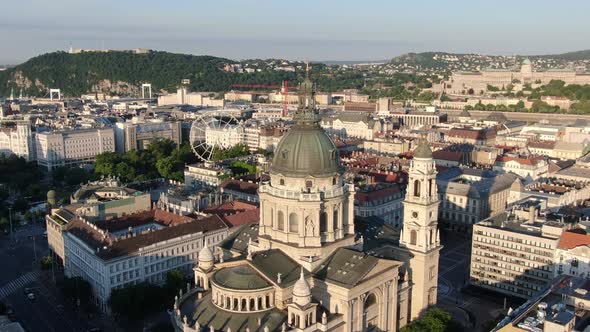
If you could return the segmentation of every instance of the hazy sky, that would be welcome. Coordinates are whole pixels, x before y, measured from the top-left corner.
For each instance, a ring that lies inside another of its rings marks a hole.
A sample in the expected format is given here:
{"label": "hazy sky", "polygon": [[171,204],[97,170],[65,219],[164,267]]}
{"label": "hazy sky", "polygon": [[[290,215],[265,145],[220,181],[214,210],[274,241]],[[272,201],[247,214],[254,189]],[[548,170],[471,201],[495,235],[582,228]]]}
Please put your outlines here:
{"label": "hazy sky", "polygon": [[53,0],[3,0],[0,8],[3,14],[0,23],[0,63],[17,63],[44,52],[67,49],[71,43],[75,48],[147,48],[196,54],[208,54],[236,59],[277,57],[291,59],[330,60],[381,60],[412,51],[478,52],[492,54],[545,54],[590,48],[590,0],[496,0],[492,1],[474,0],[299,0],[295,1],[275,0]]}

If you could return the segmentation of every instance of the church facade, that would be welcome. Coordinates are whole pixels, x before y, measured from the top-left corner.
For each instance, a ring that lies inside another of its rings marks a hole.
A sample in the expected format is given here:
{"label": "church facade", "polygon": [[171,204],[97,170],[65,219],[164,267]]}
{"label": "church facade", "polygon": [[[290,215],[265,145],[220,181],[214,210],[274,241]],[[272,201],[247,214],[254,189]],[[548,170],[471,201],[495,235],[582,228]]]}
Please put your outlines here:
{"label": "church facade", "polygon": [[354,218],[354,186],[346,181],[336,146],[320,126],[314,98],[315,86],[308,78],[300,86],[299,107],[294,117],[295,124],[277,146],[270,172],[270,180],[259,185],[260,219],[257,225],[244,225],[217,248],[204,247],[199,256],[199,265],[194,269],[196,286],[177,296],[171,317],[177,331],[397,331],[437,301],[438,260],[441,247],[437,226],[438,196],[436,189],[436,171],[430,148],[425,141],[417,147],[410,171],[410,180],[404,205],[404,224],[400,233],[377,218]]}

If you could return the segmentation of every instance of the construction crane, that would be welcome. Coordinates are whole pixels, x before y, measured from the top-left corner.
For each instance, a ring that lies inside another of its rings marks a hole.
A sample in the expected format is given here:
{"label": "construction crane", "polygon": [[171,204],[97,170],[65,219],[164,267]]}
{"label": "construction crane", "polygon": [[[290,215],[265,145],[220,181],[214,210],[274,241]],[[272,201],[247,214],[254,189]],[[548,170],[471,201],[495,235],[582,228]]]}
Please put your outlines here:
{"label": "construction crane", "polygon": [[298,87],[289,87],[288,81],[284,80],[281,85],[276,85],[254,84],[232,84],[231,87],[236,88],[260,89],[280,89],[283,97],[283,109],[282,116],[285,117],[288,115],[288,95],[289,89],[296,90]]}

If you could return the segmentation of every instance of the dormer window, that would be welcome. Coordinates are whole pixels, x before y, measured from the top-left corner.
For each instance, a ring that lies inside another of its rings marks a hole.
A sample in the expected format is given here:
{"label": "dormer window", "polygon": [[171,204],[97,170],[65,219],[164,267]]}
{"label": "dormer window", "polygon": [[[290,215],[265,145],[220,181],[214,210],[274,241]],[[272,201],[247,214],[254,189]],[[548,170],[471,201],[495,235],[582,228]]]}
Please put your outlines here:
{"label": "dormer window", "polygon": [[306,180],[305,184],[306,188],[310,188],[313,187],[313,181],[309,180]]}
{"label": "dormer window", "polygon": [[279,184],[282,186],[286,185],[285,184],[284,178],[283,180],[282,178],[279,180]]}

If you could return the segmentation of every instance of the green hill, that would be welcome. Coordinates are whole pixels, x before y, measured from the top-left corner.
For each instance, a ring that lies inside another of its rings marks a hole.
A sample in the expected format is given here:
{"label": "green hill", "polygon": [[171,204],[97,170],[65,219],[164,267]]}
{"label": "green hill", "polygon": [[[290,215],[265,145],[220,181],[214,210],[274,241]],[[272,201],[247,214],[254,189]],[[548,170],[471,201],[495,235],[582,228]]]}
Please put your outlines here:
{"label": "green hill", "polygon": [[25,95],[34,96],[48,96],[48,88],[60,88],[64,96],[78,96],[84,93],[101,92],[126,96],[138,96],[142,83],[151,83],[154,93],[165,90],[172,91],[179,86],[182,79],[190,79],[190,88],[194,91],[227,91],[233,83],[279,84],[283,79],[296,80],[298,76],[294,73],[267,71],[248,74],[228,73],[222,70],[224,64],[236,62],[232,60],[209,56],[198,56],[155,51],[144,54],[122,51],[111,52],[87,52],[76,54],[61,52],[49,53],[35,57],[19,65],[0,72],[0,95],[8,96],[12,88],[18,94],[22,88]]}
{"label": "green hill", "polygon": [[560,54],[545,56],[539,56],[541,57],[545,57],[559,59],[573,61],[585,60],[589,60],[590,58],[590,50],[580,50],[582,51],[577,51],[564,53]]}

